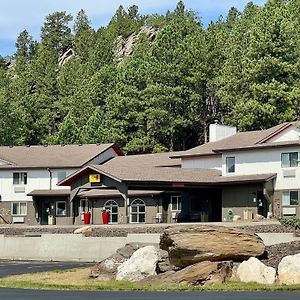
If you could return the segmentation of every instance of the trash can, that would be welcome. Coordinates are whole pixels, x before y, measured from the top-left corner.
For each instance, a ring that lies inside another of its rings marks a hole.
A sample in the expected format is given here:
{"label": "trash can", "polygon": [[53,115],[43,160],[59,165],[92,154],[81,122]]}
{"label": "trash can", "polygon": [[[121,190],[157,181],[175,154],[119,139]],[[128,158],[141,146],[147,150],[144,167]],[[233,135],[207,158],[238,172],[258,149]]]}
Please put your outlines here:
{"label": "trash can", "polygon": [[55,225],[55,217],[52,215],[48,215],[48,225]]}
{"label": "trash can", "polygon": [[102,213],[102,220],[103,224],[108,224],[109,222],[109,212],[105,211],[103,212]]}
{"label": "trash can", "polygon": [[234,217],[234,215],[233,210],[229,209],[228,212],[227,216],[227,220],[228,222],[232,222]]}
{"label": "trash can", "polygon": [[86,213],[85,211],[83,215],[84,217],[84,224],[90,224],[91,214],[88,210]]}

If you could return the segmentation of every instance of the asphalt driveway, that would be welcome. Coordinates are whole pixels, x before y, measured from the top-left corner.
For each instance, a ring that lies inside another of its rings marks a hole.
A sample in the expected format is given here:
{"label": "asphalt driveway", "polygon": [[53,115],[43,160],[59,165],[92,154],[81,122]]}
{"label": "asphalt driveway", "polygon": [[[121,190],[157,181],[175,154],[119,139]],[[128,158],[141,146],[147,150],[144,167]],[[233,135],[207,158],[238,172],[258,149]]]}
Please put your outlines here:
{"label": "asphalt driveway", "polygon": [[57,270],[62,270],[76,268],[84,267],[88,267],[92,265],[92,263],[69,262],[49,262],[17,261],[12,261],[0,260],[0,278],[6,277],[11,275],[28,274],[28,273],[43,272]]}

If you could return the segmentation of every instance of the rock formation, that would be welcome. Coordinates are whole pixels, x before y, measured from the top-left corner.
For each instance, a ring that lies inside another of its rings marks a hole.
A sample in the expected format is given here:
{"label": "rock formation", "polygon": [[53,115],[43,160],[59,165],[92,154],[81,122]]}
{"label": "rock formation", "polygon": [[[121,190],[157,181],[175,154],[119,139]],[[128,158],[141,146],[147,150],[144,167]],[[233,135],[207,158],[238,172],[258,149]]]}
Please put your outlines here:
{"label": "rock formation", "polygon": [[194,225],[189,227],[176,227],[168,229],[164,232],[161,238],[160,247],[169,252],[169,256],[170,262],[176,266],[182,268],[203,261],[217,261],[230,260],[241,261],[252,257],[258,257],[264,254],[265,248],[262,240],[257,235],[238,230],[225,227],[213,226]]}
{"label": "rock formation", "polygon": [[63,54],[63,55],[59,57],[58,64],[59,66],[63,66],[64,64],[70,60],[75,57],[75,52],[72,48],[68,50]]}
{"label": "rock formation", "polygon": [[143,33],[147,38],[150,44],[151,43],[155,40],[155,39],[159,30],[157,27],[150,26],[145,26],[141,27],[140,31],[136,33],[132,33],[129,37],[125,38],[121,36],[118,37],[116,41],[115,55],[118,63],[121,63],[125,57],[132,55],[135,46]]}

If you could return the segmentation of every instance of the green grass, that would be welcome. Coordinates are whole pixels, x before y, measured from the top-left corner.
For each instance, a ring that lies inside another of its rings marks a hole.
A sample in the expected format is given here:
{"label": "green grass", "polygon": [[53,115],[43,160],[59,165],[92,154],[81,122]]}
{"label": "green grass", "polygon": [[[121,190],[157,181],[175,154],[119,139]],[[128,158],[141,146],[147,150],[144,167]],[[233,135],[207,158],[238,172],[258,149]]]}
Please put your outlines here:
{"label": "green grass", "polygon": [[102,282],[96,279],[89,278],[89,269],[72,269],[74,270],[56,271],[37,273],[12,276],[4,278],[0,280],[0,287],[3,288],[39,289],[48,290],[60,290],[111,291],[300,291],[300,285],[263,285],[255,283],[228,282],[224,284],[218,284],[207,286],[190,286],[185,284],[167,285],[141,285],[141,284],[124,281],[112,281]]}

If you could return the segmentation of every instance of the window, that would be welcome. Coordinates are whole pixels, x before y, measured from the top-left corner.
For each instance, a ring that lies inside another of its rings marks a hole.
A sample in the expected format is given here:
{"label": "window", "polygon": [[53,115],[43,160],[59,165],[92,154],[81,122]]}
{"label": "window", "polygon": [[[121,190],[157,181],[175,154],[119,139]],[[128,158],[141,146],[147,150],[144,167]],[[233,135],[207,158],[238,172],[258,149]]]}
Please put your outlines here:
{"label": "window", "polygon": [[66,171],[61,171],[57,172],[57,182],[59,182],[66,178]]}
{"label": "window", "polygon": [[171,210],[174,211],[181,211],[181,196],[171,196]]}
{"label": "window", "polygon": [[66,216],[66,202],[64,201],[57,201],[56,204],[56,215],[59,216]]}
{"label": "window", "polygon": [[131,223],[144,223],[145,221],[145,203],[144,201],[140,199],[135,199],[131,204]]}
{"label": "window", "polygon": [[13,184],[16,185],[26,185],[27,183],[27,173],[13,173]]}
{"label": "window", "polygon": [[235,171],[235,157],[226,157],[226,172],[229,173],[234,173]]}
{"label": "window", "polygon": [[25,202],[13,202],[12,205],[12,215],[15,216],[26,216],[27,214],[27,203]]}
{"label": "window", "polygon": [[80,202],[80,213],[81,213],[89,211],[89,206],[88,199],[81,199]]}
{"label": "window", "polygon": [[282,168],[295,167],[299,166],[298,165],[298,152],[292,152],[290,153],[282,153],[281,156],[281,164]]}
{"label": "window", "polygon": [[104,205],[105,210],[108,210],[109,212],[109,223],[118,223],[118,205],[116,201],[112,200],[108,200]]}
{"label": "window", "polygon": [[282,201],[282,206],[286,206],[297,205],[299,204],[299,198],[298,191],[289,191],[287,192],[283,192]]}

